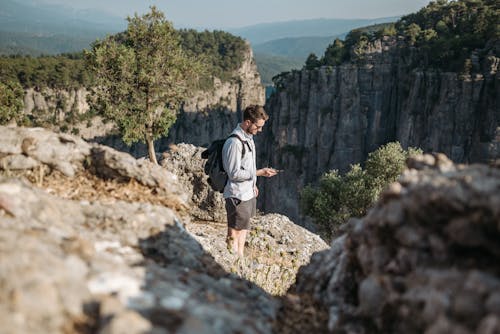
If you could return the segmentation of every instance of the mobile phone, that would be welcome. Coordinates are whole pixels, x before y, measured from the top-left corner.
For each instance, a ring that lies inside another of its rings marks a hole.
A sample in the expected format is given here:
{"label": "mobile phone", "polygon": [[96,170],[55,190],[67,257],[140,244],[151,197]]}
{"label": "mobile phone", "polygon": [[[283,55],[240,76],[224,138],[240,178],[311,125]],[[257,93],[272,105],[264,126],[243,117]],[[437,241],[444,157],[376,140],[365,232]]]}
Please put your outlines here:
{"label": "mobile phone", "polygon": [[273,168],[273,170],[277,173],[283,172],[285,170],[281,169],[277,169]]}

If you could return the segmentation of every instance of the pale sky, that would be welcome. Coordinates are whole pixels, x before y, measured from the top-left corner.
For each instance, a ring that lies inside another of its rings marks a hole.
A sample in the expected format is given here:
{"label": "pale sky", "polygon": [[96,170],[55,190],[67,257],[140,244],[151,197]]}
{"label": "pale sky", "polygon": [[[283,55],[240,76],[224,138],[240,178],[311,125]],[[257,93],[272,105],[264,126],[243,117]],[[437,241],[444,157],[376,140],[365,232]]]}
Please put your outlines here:
{"label": "pale sky", "polygon": [[102,10],[120,17],[132,16],[136,12],[140,14],[145,13],[151,5],[156,5],[176,27],[180,27],[216,29],[242,27],[256,24],[282,21],[324,18],[374,18],[398,16],[414,12],[425,6],[431,0],[243,0],[107,0],[38,0],[38,2],[61,4],[79,9],[93,8]]}

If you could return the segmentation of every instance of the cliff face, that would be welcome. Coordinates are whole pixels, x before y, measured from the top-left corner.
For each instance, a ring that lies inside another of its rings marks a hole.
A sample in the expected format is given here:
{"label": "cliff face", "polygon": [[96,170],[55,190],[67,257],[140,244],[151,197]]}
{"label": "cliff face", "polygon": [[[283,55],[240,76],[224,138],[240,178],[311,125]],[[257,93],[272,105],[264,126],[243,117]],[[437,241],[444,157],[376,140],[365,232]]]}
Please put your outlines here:
{"label": "cliff face", "polygon": [[297,71],[284,78],[265,106],[271,117],[260,140],[261,161],[286,171],[277,177],[262,181],[262,209],[285,213],[294,219],[298,218],[298,194],[304,185],[315,181],[328,170],[337,169],[344,173],[352,164],[364,161],[369,153],[381,145],[391,141],[399,141],[404,147],[413,146],[421,148],[427,152],[436,151],[446,153],[454,162],[485,162],[500,157],[500,112],[498,108],[499,90],[498,58],[490,57],[487,64],[480,64],[484,71],[470,76],[462,76],[456,73],[444,73],[433,70],[411,70],[412,54],[405,55],[394,45],[379,43],[366,54],[364,60],[354,64],[345,64],[336,67]]}
{"label": "cliff face", "polygon": [[41,111],[54,113],[55,119],[59,121],[63,120],[65,115],[73,111],[79,114],[85,113],[90,110],[86,98],[88,92],[85,88],[81,88],[64,90],[48,88],[38,89],[30,88],[25,90],[24,101],[24,113],[29,115]]}

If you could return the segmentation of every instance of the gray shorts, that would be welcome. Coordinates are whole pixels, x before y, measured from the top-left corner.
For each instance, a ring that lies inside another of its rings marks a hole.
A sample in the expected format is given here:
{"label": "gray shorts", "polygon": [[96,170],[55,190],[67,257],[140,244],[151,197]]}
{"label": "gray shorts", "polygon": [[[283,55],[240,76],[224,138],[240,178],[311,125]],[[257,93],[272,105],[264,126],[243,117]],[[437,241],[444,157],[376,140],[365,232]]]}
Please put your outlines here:
{"label": "gray shorts", "polygon": [[231,197],[226,199],[225,206],[226,207],[228,226],[234,229],[239,230],[248,230],[250,227],[250,219],[255,215],[256,211],[256,199],[255,197],[247,201],[242,201],[236,198]]}

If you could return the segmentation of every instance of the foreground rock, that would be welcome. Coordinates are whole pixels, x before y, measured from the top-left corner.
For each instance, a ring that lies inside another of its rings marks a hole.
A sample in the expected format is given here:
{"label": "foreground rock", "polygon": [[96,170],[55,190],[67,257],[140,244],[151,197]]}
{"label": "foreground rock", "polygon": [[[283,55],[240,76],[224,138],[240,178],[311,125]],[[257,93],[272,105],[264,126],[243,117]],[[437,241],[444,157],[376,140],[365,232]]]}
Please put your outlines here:
{"label": "foreground rock", "polygon": [[328,330],[351,333],[498,333],[500,329],[500,207],[500,170],[482,165],[455,166],[446,157],[425,155],[409,161],[409,169],[399,181],[392,185],[366,217],[351,222],[348,232],[334,241],[331,249],[314,255],[310,264],[300,270],[294,292],[310,295],[329,311]]}
{"label": "foreground rock", "polygon": [[185,216],[195,192],[184,182],[191,164],[187,164],[178,176],[148,162],[135,160],[130,156],[100,145],[90,144],[72,136],[36,129],[0,127],[0,322],[6,333],[70,333],[74,332],[129,333],[273,333],[280,302],[270,294],[282,294],[295,280],[295,274],[299,266],[308,262],[312,252],[328,247],[319,238],[296,226],[285,217],[277,215],[260,216],[254,221],[255,231],[249,238],[249,253],[245,260],[231,257],[225,248],[225,223],[201,221],[199,216],[192,220]]}
{"label": "foreground rock", "polygon": [[140,333],[153,330],[158,333],[190,333],[194,332],[215,333],[268,333],[275,314],[276,303],[260,288],[227,274],[186,231],[170,209],[143,203],[118,202],[105,205],[97,203],[76,202],[57,198],[17,180],[0,179],[0,259],[1,267],[0,320],[6,333],[59,333],[80,328],[107,333]]}

